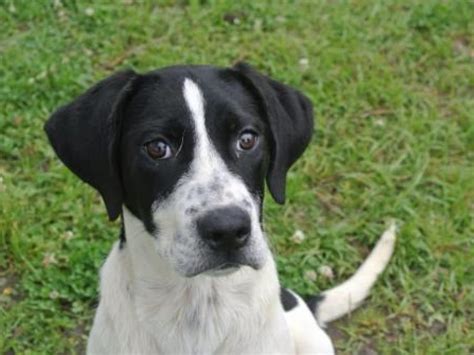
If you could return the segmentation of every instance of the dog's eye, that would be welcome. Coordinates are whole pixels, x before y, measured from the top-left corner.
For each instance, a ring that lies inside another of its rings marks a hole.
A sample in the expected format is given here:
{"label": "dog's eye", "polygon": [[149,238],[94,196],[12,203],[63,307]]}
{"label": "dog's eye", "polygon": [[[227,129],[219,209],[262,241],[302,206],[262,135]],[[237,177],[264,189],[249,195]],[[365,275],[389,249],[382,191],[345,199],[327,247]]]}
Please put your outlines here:
{"label": "dog's eye", "polygon": [[256,145],[258,140],[258,134],[252,131],[244,131],[240,136],[238,142],[238,149],[243,151],[250,150]]}
{"label": "dog's eye", "polygon": [[172,151],[169,145],[165,141],[161,139],[157,139],[157,140],[152,141],[145,144],[146,149],[149,156],[154,159],[167,159],[171,157],[172,155]]}

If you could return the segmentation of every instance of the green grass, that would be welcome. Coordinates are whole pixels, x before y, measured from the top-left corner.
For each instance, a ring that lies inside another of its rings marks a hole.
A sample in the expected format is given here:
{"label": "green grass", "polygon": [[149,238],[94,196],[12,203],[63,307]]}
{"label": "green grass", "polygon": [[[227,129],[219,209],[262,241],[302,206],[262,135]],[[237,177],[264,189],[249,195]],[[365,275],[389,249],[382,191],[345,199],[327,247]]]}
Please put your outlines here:
{"label": "green grass", "polygon": [[[474,353],[474,2],[466,0],[370,1],[216,1],[161,1],[159,6],[147,1],[108,2],[0,0],[0,353],[63,353],[82,352],[97,299],[97,272],[118,232],[119,223],[109,223],[97,194],[71,174],[54,155],[41,128],[50,113],[100,79],[121,68],[130,67],[143,71],[177,63],[203,63],[227,66],[243,58],[261,70],[306,92],[315,106],[316,132],[311,146],[289,175],[287,204],[282,207],[266,200],[266,227],[275,248],[282,282],[302,293],[314,293],[350,277],[391,218],[397,219],[401,230],[394,259],[363,307],[346,319],[335,323],[332,331],[340,354],[374,350],[381,353],[463,354]],[[330,265],[336,274],[332,280],[319,275],[315,283],[306,273],[323,265]],[[294,244],[290,237],[298,228],[307,236],[302,244]],[[299,62],[303,57],[308,60],[307,68]]]}

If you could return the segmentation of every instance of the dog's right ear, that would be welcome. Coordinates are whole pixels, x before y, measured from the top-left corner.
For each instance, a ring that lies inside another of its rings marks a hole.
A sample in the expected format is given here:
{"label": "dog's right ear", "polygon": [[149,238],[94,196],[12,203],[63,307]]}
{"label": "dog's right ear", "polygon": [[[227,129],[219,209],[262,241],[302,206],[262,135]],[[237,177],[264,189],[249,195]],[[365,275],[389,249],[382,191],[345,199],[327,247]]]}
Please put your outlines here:
{"label": "dog's right ear", "polygon": [[256,94],[262,107],[272,134],[271,145],[271,154],[269,170],[267,174],[267,183],[270,191],[276,202],[281,203],[285,202],[286,177],[288,170],[302,154],[310,142],[313,131],[313,109],[311,101],[299,91],[289,86],[279,82],[259,73],[245,63],[238,63],[233,68],[245,81]]}
{"label": "dog's right ear", "polygon": [[122,187],[116,153],[115,144],[119,137],[121,122],[119,108],[132,90],[134,80],[139,76],[132,70],[117,73],[100,82],[70,103],[58,109],[47,121],[44,128],[57,155],[67,167],[84,181],[98,190],[104,200],[110,220],[114,220],[120,215],[123,198]]}

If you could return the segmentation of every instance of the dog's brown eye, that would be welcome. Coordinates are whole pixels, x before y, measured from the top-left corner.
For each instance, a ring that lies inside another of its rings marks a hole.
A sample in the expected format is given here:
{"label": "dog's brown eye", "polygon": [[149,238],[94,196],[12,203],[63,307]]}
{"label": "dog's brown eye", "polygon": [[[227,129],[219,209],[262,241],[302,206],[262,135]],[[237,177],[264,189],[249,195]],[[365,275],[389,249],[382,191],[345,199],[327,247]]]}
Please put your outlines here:
{"label": "dog's brown eye", "polygon": [[163,140],[159,139],[150,142],[145,145],[148,154],[151,158],[156,159],[166,159],[171,157],[172,156],[172,152],[170,146]]}
{"label": "dog's brown eye", "polygon": [[240,135],[238,143],[238,149],[241,150],[249,150],[253,148],[256,145],[258,138],[257,134],[253,132],[249,131],[245,131]]}

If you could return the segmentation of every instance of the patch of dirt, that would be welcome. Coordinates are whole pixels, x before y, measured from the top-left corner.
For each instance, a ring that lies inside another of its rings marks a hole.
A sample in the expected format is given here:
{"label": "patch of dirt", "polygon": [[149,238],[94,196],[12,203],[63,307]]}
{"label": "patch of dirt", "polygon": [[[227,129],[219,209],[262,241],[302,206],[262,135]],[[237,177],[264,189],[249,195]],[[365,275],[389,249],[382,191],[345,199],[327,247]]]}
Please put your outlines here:
{"label": "patch of dirt", "polygon": [[[350,316],[346,316],[339,320],[328,325],[326,331],[329,336],[337,349],[338,344],[343,344],[348,342],[350,337],[341,329],[345,324],[349,324],[351,320]],[[360,344],[358,349],[354,349],[353,353],[361,355],[375,355],[379,353],[374,343],[370,341]]]}
{"label": "patch of dirt", "polygon": [[446,324],[437,320],[436,320],[428,327],[428,331],[432,334],[436,336],[440,335],[446,332],[447,329]]}
{"label": "patch of dirt", "polygon": [[245,20],[246,14],[242,11],[237,11],[233,12],[229,12],[225,14],[224,13],[223,20],[226,22],[230,24],[239,24],[244,18]]}
{"label": "patch of dirt", "polygon": [[461,36],[457,38],[456,38],[453,43],[453,49],[456,54],[469,57],[474,59],[474,48],[471,47],[471,44],[469,38],[465,36]]}
{"label": "patch of dirt", "polygon": [[74,347],[74,351],[71,353],[80,354],[85,354],[87,345],[87,337],[89,330],[85,323],[81,322],[73,329],[64,331],[64,335],[69,338],[73,338]]}
{"label": "patch of dirt", "polygon": [[342,321],[338,321],[327,326],[326,331],[329,336],[334,343],[339,342],[345,342],[348,338],[347,334],[339,329],[338,328],[338,324],[342,324]]}
{"label": "patch of dirt", "polygon": [[373,343],[369,342],[370,343],[364,344],[358,349],[357,354],[360,355],[377,355],[378,353],[379,352],[375,349],[375,345]]}
{"label": "patch of dirt", "polygon": [[20,279],[16,274],[0,271],[0,305],[1,305],[8,309],[14,304],[22,300],[24,296],[19,290],[18,284]]}

